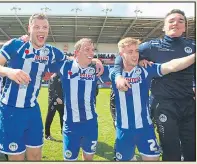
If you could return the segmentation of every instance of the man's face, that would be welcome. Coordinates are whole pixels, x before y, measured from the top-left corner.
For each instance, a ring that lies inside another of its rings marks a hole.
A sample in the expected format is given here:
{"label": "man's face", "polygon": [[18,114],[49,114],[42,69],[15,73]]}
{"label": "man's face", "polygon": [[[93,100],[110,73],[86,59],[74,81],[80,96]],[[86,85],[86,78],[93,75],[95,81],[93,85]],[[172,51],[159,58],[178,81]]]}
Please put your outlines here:
{"label": "man's face", "polygon": [[170,14],[170,15],[166,17],[164,24],[164,28],[163,29],[165,33],[165,35],[172,37],[180,37],[185,31],[185,20],[183,15],[176,13],[172,14]]}
{"label": "man's face", "polygon": [[33,46],[36,46],[33,48],[41,48],[45,43],[48,36],[49,28],[49,24],[47,20],[45,18],[44,20],[38,19],[34,19],[31,24],[30,24],[28,28],[28,32],[30,33],[30,41],[32,42]]}
{"label": "man's face", "polygon": [[64,53],[68,52],[68,46],[69,45],[65,44],[63,50]]}
{"label": "man's face", "polygon": [[135,67],[138,63],[139,56],[138,45],[136,44],[127,44],[129,45],[124,45],[124,48],[122,48],[122,52],[120,53],[123,58],[124,61],[127,66],[131,66]]}
{"label": "man's face", "polygon": [[94,55],[94,47],[93,43],[85,42],[84,42],[81,46],[79,50],[76,52],[76,57],[77,55],[78,60],[80,60],[84,63],[88,65],[89,64],[90,64]]}

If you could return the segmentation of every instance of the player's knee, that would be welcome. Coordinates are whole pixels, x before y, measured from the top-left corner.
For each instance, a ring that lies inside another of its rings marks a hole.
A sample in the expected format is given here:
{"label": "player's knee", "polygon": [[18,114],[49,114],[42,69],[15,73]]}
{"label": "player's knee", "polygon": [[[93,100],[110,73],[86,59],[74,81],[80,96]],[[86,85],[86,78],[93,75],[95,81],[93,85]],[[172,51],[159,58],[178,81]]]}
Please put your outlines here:
{"label": "player's knee", "polygon": [[150,157],[144,156],[142,154],[142,160],[145,161],[159,161],[159,156],[154,157]]}
{"label": "player's knee", "polygon": [[88,161],[92,161],[93,159],[94,154],[87,154],[83,152],[83,160]]}
{"label": "player's knee", "polygon": [[18,155],[8,155],[8,160],[11,161],[23,161],[25,157],[24,154],[25,153]]}
{"label": "player's knee", "polygon": [[32,153],[27,156],[28,160],[41,160],[41,153],[37,153],[39,152],[35,153]]}
{"label": "player's knee", "polygon": [[28,151],[28,149],[26,153],[27,157],[27,160],[41,160],[42,156],[41,148],[35,148],[35,150],[32,149]]}

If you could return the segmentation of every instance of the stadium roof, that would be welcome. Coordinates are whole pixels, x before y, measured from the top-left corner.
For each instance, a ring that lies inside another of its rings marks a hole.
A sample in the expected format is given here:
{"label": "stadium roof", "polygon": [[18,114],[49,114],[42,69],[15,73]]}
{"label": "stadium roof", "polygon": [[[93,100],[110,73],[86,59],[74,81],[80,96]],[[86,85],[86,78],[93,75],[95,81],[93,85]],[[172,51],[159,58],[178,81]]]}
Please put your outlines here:
{"label": "stadium roof", "polygon": [[[162,27],[163,29],[163,18],[148,18],[142,17],[144,18],[128,17],[120,17],[98,16],[69,16],[53,15],[49,15],[50,30],[47,42],[75,42],[81,38],[86,37],[91,38],[96,43],[117,43],[121,38],[129,36],[137,38],[143,41],[163,36]],[[16,38],[21,36],[27,33],[28,20],[31,15],[0,15],[0,40],[7,40],[11,38]],[[195,35],[196,27],[195,23],[195,18],[189,17],[187,23],[187,29],[185,35],[188,38],[195,39],[196,33]]]}

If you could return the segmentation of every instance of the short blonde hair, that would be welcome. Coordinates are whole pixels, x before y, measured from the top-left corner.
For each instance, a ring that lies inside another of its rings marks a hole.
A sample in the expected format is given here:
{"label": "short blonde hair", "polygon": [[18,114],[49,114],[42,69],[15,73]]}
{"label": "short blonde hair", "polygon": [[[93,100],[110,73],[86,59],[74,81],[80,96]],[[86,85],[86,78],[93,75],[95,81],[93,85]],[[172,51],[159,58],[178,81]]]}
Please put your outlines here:
{"label": "short blonde hair", "polygon": [[84,38],[80,39],[80,40],[76,42],[75,47],[74,45],[75,50],[80,50],[81,46],[86,42],[92,44],[93,44],[93,43],[92,39],[88,38]]}
{"label": "short blonde hair", "polygon": [[124,49],[124,46],[129,45],[139,45],[141,43],[140,40],[132,38],[133,37],[127,37],[123,39],[121,39],[118,43],[118,47],[119,51],[121,51],[123,47]]}
{"label": "short blonde hair", "polygon": [[45,18],[48,22],[48,19],[46,15],[42,13],[36,13],[32,15],[29,20],[29,26],[33,21],[35,19],[45,20]]}

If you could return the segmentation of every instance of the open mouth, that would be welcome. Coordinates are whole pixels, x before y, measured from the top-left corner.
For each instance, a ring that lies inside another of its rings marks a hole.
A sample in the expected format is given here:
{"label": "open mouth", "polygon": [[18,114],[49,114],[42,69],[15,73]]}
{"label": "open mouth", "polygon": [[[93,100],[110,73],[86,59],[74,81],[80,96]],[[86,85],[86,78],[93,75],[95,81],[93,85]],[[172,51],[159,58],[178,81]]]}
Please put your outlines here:
{"label": "open mouth", "polygon": [[44,35],[38,35],[37,37],[38,41],[43,42],[45,38]]}

